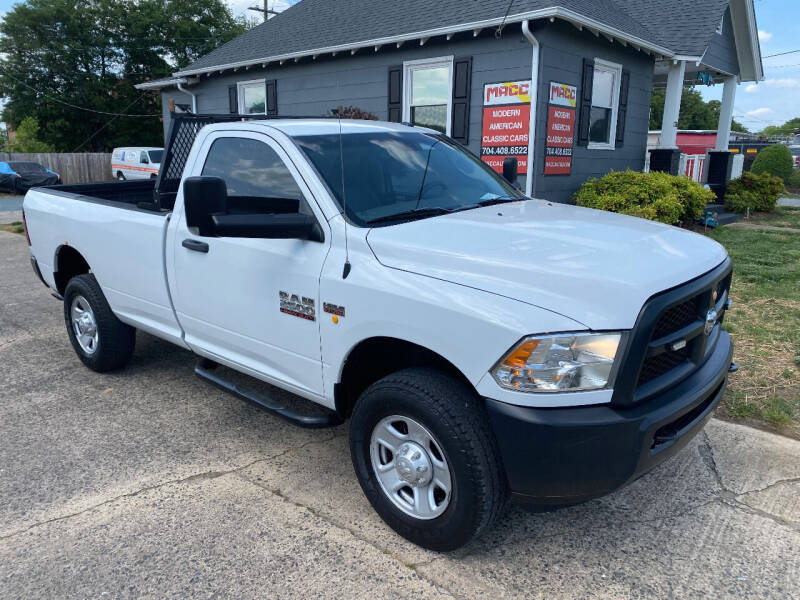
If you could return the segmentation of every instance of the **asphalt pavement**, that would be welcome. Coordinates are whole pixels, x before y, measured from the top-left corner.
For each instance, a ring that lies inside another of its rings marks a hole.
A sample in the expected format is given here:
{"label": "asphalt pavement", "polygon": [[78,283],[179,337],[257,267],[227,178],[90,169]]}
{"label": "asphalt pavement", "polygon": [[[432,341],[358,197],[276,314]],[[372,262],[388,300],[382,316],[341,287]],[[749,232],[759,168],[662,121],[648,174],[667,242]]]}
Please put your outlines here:
{"label": "asphalt pavement", "polygon": [[84,368],[69,346],[60,305],[31,273],[24,236],[0,233],[0,598],[199,597],[272,598],[800,598],[800,442],[716,420],[676,457],[621,491],[580,506],[534,514],[512,507],[497,528],[459,552],[440,554],[420,550],[383,525],[361,493],[350,462],[346,427],[313,431],[296,428],[195,378],[191,354],[140,332],[133,362],[124,372],[99,375]]}

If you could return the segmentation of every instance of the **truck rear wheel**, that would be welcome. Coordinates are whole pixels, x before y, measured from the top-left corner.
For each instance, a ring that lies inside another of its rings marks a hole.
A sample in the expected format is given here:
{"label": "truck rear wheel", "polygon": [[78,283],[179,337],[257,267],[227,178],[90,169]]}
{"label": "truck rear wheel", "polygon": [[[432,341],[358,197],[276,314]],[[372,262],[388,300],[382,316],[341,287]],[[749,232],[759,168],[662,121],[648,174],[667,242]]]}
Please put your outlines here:
{"label": "truck rear wheel", "polygon": [[75,351],[82,362],[91,369],[98,372],[104,372],[122,368],[130,361],[135,345],[135,328],[123,323],[114,315],[93,274],[83,274],[72,278],[67,284],[64,296],[64,317],[70,340]]}
{"label": "truck rear wheel", "polygon": [[388,525],[405,538],[425,548],[440,551],[453,550],[465,544],[491,526],[505,507],[507,495],[506,483],[498,451],[481,402],[474,392],[461,382],[437,370],[415,368],[401,371],[381,379],[366,390],[354,407],[350,428],[351,455],[360,485],[373,507]]}

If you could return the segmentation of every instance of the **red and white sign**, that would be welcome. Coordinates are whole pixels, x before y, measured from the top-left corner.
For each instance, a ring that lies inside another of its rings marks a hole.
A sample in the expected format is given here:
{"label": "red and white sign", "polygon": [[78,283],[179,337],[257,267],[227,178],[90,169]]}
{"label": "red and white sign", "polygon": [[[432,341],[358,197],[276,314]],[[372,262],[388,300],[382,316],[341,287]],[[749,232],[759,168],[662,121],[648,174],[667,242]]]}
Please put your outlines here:
{"label": "red and white sign", "polygon": [[548,103],[555,106],[560,106],[576,108],[577,102],[577,87],[554,82],[550,82],[550,91]]}
{"label": "red and white sign", "polygon": [[571,174],[572,156],[575,134],[575,106],[577,95],[577,87],[551,82],[550,87],[550,96],[548,110],[544,164],[544,175],[567,175]]}
{"label": "red and white sign", "polygon": [[528,150],[530,119],[530,81],[519,81],[485,85],[481,147],[481,159],[498,173],[502,173],[503,160],[508,157],[516,157],[518,161],[518,174],[528,173]]}

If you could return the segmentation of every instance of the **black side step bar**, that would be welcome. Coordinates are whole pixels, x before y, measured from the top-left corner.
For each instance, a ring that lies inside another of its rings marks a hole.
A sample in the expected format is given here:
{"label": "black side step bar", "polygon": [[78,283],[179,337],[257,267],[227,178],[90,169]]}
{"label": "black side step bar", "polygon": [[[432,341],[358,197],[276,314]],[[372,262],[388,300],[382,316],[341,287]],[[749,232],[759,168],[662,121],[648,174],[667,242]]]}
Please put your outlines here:
{"label": "black side step bar", "polygon": [[298,426],[306,428],[323,428],[335,426],[344,422],[335,411],[328,411],[324,414],[316,415],[306,415],[298,413],[263,395],[254,392],[242,390],[234,384],[211,372],[219,364],[207,359],[201,359],[195,367],[195,374],[201,378],[221,389],[239,398],[252,403]]}

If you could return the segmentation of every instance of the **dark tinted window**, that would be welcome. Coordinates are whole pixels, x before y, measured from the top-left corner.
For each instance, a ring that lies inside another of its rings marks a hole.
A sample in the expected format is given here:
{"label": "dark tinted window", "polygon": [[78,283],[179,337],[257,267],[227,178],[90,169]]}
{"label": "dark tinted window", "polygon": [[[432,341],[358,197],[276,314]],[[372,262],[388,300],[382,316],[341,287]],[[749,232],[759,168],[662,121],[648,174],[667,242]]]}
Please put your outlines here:
{"label": "dark tinted window", "polygon": [[346,208],[348,219],[359,225],[366,225],[370,220],[413,209],[430,207],[452,209],[463,207],[494,197],[522,197],[519,193],[498,176],[477,157],[443,137],[415,132],[371,132],[367,133],[351,133],[341,136],[341,144],[344,151],[344,167],[345,183],[343,196],[340,139],[338,134],[294,137],[295,141],[310,159],[342,207],[346,196]]}
{"label": "dark tinted window", "polygon": [[282,160],[270,146],[257,140],[242,138],[220,138],[213,143],[208,155],[202,172],[202,176],[214,176],[222,178],[226,182],[228,197],[228,205],[231,212],[241,211],[248,212],[272,212],[279,204],[276,199],[294,199],[299,201],[302,211],[304,203],[302,193],[290,172]]}
{"label": "dark tinted window", "polygon": [[152,150],[148,152],[149,157],[151,163],[160,163],[162,159],[163,150]]}
{"label": "dark tinted window", "polygon": [[39,164],[34,162],[22,161],[11,161],[7,163],[14,171],[21,174],[26,173],[42,173],[46,172],[46,168]]}

